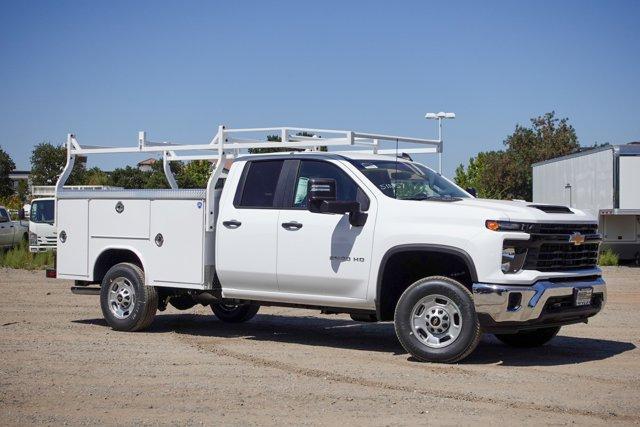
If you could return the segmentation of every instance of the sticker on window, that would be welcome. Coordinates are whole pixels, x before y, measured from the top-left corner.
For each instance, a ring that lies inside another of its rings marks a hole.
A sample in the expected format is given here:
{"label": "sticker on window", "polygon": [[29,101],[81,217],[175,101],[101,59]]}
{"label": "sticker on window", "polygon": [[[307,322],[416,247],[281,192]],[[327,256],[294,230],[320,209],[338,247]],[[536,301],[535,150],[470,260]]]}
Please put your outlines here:
{"label": "sticker on window", "polygon": [[308,183],[309,179],[305,177],[300,177],[298,180],[295,196],[294,203],[297,206],[303,204],[307,196],[308,192]]}

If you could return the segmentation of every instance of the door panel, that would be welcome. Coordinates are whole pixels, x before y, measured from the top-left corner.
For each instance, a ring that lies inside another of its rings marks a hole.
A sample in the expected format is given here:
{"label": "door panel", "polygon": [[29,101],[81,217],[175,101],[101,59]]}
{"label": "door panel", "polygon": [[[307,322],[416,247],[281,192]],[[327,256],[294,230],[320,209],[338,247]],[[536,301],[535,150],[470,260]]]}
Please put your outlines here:
{"label": "door panel", "polygon": [[303,225],[300,229],[278,227],[278,282],[280,292],[315,295],[323,295],[331,297],[365,298],[368,283],[374,220],[370,215],[364,227],[354,227],[350,225],[348,215],[320,214],[299,210],[282,210],[279,223],[297,222]]}
{"label": "door panel", "polygon": [[223,289],[232,289],[244,291],[272,293],[277,291],[277,281],[276,272],[278,219],[279,211],[276,203],[280,177],[284,160],[275,161],[255,161],[247,163],[240,179],[239,189],[236,194],[226,194],[225,199],[221,206],[216,225],[216,267]]}
{"label": "door panel", "polygon": [[[203,201],[199,200],[153,200],[151,204],[150,220],[151,240],[149,254],[150,272],[152,273],[150,279],[154,282],[172,282],[201,285],[204,281],[203,263],[204,237],[205,233]],[[156,236],[161,235],[160,243],[156,243]],[[176,263],[180,263],[180,268],[176,268]]]}
{"label": "door panel", "polygon": [[[77,199],[62,199],[57,201],[58,219],[57,229],[58,233],[57,256],[57,268],[58,276],[86,276],[88,273],[88,200]],[[63,231],[65,241],[62,242]]]}
{"label": "door panel", "polygon": [[[368,285],[375,217],[375,204],[348,174],[337,165],[326,161],[302,160],[297,174],[291,175],[295,179],[289,192],[291,199],[280,214],[278,232],[278,282],[280,291],[295,294],[324,296],[329,301],[335,297],[365,299]],[[308,180],[312,178],[330,178],[336,180],[336,199],[343,201],[359,201],[363,209],[368,209],[368,219],[363,227],[354,227],[349,224],[349,214],[324,214],[312,213],[305,209],[307,205]],[[285,226],[289,223],[298,223],[297,227]]]}

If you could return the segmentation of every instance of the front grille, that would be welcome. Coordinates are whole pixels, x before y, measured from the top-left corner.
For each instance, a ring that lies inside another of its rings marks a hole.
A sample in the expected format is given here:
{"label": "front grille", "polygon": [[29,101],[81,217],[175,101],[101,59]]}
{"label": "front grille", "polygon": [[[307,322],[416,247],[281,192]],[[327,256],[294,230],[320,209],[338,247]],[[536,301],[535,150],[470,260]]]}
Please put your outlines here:
{"label": "front grille", "polygon": [[[524,241],[506,240],[503,246],[526,249],[526,254],[522,268],[526,270],[551,271],[562,271],[579,269],[594,268],[597,264],[599,245],[601,237],[598,233],[598,225],[594,223],[532,223],[527,225],[526,232],[530,234],[530,240]],[[579,237],[584,237],[583,243],[579,241]]]}
{"label": "front grille", "polygon": [[529,269],[543,271],[552,271],[576,269],[588,268],[592,268],[597,265],[598,251],[599,243],[590,243],[577,246],[571,243],[543,243],[538,247],[529,248],[523,269]]}

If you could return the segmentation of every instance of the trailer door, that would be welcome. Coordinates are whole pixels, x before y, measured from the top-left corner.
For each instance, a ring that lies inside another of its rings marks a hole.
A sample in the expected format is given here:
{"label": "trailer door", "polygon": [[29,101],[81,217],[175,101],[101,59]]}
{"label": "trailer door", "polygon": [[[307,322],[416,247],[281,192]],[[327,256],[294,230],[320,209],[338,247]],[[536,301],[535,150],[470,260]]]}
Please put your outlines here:
{"label": "trailer door", "polygon": [[640,190],[638,187],[638,183],[640,183],[640,156],[620,156],[619,161],[619,209],[632,209],[636,210],[640,209]]}

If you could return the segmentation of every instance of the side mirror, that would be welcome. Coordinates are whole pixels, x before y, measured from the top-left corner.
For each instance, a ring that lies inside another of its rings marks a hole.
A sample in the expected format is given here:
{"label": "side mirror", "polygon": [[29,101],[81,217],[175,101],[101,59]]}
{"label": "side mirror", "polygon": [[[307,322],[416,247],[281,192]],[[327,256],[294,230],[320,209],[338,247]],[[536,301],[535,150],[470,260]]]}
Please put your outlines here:
{"label": "side mirror", "polygon": [[26,216],[25,217],[25,212],[24,208],[21,208],[18,212],[18,217],[20,221],[25,220]]}
{"label": "side mirror", "polygon": [[351,225],[360,227],[365,224],[368,215],[360,210],[360,203],[356,201],[340,201],[336,200],[336,183],[334,179],[324,178],[313,178],[309,180],[308,203],[308,210],[313,213],[334,214],[342,214],[349,213],[349,220]]}
{"label": "side mirror", "polygon": [[466,191],[474,197],[478,196],[477,195],[477,192],[475,188],[471,187],[469,188],[467,188]]}

